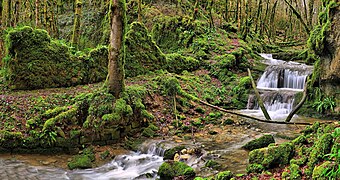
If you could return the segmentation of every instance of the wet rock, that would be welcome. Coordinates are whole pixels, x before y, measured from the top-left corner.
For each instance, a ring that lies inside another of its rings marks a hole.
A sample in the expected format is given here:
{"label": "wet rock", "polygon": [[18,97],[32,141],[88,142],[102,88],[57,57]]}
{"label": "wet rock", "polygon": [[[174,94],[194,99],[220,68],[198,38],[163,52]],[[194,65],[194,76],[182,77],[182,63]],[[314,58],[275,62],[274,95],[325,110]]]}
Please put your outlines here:
{"label": "wet rock", "polygon": [[280,165],[284,165],[288,164],[291,158],[293,157],[294,153],[294,147],[292,143],[285,143],[277,146],[273,146],[265,148],[257,149],[254,150],[249,153],[249,164],[247,168],[247,173],[256,172],[251,170],[254,168],[250,168],[255,165],[253,164],[261,165],[266,169],[274,168],[279,166]]}
{"label": "wet rock", "polygon": [[251,141],[247,143],[243,146],[241,147],[248,150],[252,150],[260,148],[267,147],[269,144],[274,143],[275,143],[274,137],[271,135],[265,135],[257,139]]}
{"label": "wet rock", "polygon": [[195,173],[194,169],[182,162],[178,162],[171,161],[167,162],[164,162],[160,167],[158,171],[158,175],[160,176],[160,179],[169,180],[176,178],[174,177],[183,176],[184,178],[185,179],[189,179],[195,177],[196,173]]}
{"label": "wet rock", "polygon": [[164,160],[170,160],[174,159],[176,153],[177,153],[186,148],[185,146],[176,146],[176,147],[168,149],[164,152]]}

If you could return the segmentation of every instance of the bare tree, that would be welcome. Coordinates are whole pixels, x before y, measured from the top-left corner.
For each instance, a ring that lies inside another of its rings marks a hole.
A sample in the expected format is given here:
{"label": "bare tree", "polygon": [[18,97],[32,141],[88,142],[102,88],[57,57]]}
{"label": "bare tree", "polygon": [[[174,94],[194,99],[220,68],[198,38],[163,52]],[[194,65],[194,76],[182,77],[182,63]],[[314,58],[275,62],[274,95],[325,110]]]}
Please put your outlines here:
{"label": "bare tree", "polygon": [[110,39],[109,52],[108,73],[107,84],[109,92],[118,99],[122,91],[124,91],[124,68],[125,54],[124,41],[126,21],[126,9],[125,0],[110,0],[110,18],[111,22]]}

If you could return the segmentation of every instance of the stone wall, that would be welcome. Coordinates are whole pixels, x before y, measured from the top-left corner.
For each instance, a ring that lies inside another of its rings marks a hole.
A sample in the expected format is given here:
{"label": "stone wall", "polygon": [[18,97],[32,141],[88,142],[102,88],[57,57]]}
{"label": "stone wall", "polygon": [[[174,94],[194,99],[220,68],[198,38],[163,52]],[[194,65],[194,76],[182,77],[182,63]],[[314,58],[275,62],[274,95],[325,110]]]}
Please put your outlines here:
{"label": "stone wall", "polygon": [[334,96],[336,100],[337,107],[335,110],[336,112],[340,112],[340,30],[339,32],[340,26],[340,6],[330,9],[330,14],[329,12],[331,23],[331,28],[326,35],[326,38],[324,46],[325,48],[323,53],[321,56],[321,72],[320,77],[321,81],[321,89],[325,92],[327,96]]}

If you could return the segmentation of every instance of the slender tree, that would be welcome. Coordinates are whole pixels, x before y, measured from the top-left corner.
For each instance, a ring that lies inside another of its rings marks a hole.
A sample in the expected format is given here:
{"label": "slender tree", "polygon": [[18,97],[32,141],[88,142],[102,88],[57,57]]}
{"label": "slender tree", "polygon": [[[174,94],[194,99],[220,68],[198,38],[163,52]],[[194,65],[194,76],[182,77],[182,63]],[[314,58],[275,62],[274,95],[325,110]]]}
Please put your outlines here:
{"label": "slender tree", "polygon": [[39,26],[39,0],[36,0],[35,3],[35,25],[37,29]]}
{"label": "slender tree", "polygon": [[138,22],[140,22],[141,24],[142,20],[142,14],[141,16],[142,6],[141,8],[142,4],[142,0],[138,0]]}
{"label": "slender tree", "polygon": [[72,45],[76,47],[78,46],[80,34],[80,23],[82,7],[82,1],[80,0],[76,0],[75,14],[73,30],[72,41]]}
{"label": "slender tree", "polygon": [[126,5],[125,0],[110,0],[110,19],[111,23],[110,34],[109,55],[108,60],[109,58],[108,67],[108,76],[107,81],[108,91],[112,94],[118,99],[122,91],[124,91],[124,71],[125,51],[124,44],[125,38],[126,16]]}

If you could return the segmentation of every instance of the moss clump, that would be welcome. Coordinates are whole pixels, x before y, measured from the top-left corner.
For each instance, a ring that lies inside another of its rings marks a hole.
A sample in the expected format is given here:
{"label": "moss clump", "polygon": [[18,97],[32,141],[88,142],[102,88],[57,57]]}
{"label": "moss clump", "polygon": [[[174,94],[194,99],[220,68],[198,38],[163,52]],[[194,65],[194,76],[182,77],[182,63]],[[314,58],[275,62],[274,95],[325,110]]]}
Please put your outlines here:
{"label": "moss clump", "polygon": [[330,152],[333,142],[333,138],[331,134],[329,133],[325,133],[327,134],[323,134],[314,144],[312,148],[312,150],[309,157],[307,165],[308,165],[308,169],[306,170],[306,174],[308,175],[312,175],[313,170],[316,164],[322,159],[323,159],[324,155]]}
{"label": "moss clump", "polygon": [[177,146],[170,149],[167,149],[164,153],[164,158],[162,159],[167,160],[173,160],[174,156],[175,156],[176,152],[180,152],[181,150],[185,149],[185,146]]}
{"label": "moss clump", "polygon": [[233,173],[230,171],[225,171],[218,173],[216,176],[216,180],[231,180],[229,179],[233,178]]}
{"label": "moss clump", "polygon": [[274,137],[271,135],[265,135],[257,139],[253,140],[249,142],[243,146],[242,146],[243,148],[248,150],[252,150],[260,148],[267,147],[269,144],[274,143],[275,143]]}
{"label": "moss clump", "polygon": [[285,143],[278,146],[271,146],[266,148],[256,149],[250,152],[249,155],[249,166],[251,166],[251,164],[258,164],[262,165],[265,169],[268,169],[280,166],[281,165],[287,165],[294,154],[294,146],[290,143]]}
{"label": "moss clump", "polygon": [[248,165],[246,169],[247,173],[260,173],[264,171],[266,169],[262,166],[264,165],[254,163],[249,165]]}
{"label": "moss clump", "polygon": [[146,137],[154,137],[156,135],[155,131],[148,127],[146,128],[142,131],[142,135]]}
{"label": "moss clump", "polygon": [[221,167],[219,163],[213,160],[209,160],[205,163],[205,167],[208,167],[213,169],[217,169]]}
{"label": "moss clump", "polygon": [[169,71],[169,72],[180,73],[184,71],[185,70],[190,71],[197,70],[200,66],[200,62],[196,59],[192,57],[188,56],[184,56],[180,54],[176,53],[171,53],[173,54],[167,54],[166,57],[166,62],[165,69]]}
{"label": "moss clump", "polygon": [[68,164],[69,169],[77,169],[75,168],[83,169],[90,168],[92,167],[92,163],[95,159],[95,154],[94,156],[93,148],[87,148],[83,150],[82,154],[74,156],[70,162]]}
{"label": "moss clump", "polygon": [[157,69],[162,69],[166,62],[165,56],[156,44],[152,39],[148,32],[146,28],[143,24],[137,22],[133,22],[130,26],[129,30],[126,35],[126,47],[128,50],[126,54],[125,72],[127,77],[133,77],[139,75],[144,74],[150,71],[159,70]]}
{"label": "moss clump", "polygon": [[176,177],[180,176],[184,176],[185,179],[194,178],[196,173],[195,173],[194,169],[182,162],[165,162],[159,167],[158,174],[161,179],[170,180]]}
{"label": "moss clump", "polygon": [[52,87],[59,87],[70,86],[92,82],[97,82],[103,80],[106,76],[107,70],[107,50],[104,48],[100,48],[91,52],[89,56],[76,56],[72,55],[67,45],[60,41],[52,40],[45,30],[36,29],[26,26],[9,30],[5,40],[6,40],[7,55],[8,59],[4,65],[6,72],[5,76],[7,85],[13,89],[34,89]]}

